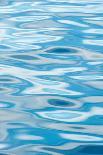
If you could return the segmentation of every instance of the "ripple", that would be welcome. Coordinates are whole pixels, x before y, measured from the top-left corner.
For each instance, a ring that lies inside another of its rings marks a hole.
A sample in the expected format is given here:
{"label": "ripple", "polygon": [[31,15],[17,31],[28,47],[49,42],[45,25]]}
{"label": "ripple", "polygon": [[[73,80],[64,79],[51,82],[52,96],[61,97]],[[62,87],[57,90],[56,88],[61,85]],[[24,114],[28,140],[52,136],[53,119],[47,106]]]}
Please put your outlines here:
{"label": "ripple", "polygon": [[37,60],[38,58],[28,55],[12,55],[11,57],[24,60]]}
{"label": "ripple", "polygon": [[42,140],[43,138],[39,136],[30,135],[24,134],[19,135],[21,134],[17,135],[17,137],[15,138],[22,140],[28,140],[26,141],[30,140],[34,140],[32,141],[37,140]]}
{"label": "ripple", "polygon": [[7,149],[9,145],[4,143],[0,143],[0,150],[3,149]]}
{"label": "ripple", "polygon": [[1,101],[0,102],[0,108],[10,108],[14,106],[14,104],[12,103]]}
{"label": "ripple", "polygon": [[54,120],[66,122],[76,122],[85,121],[89,118],[93,116],[98,115],[100,114],[102,117],[102,113],[103,109],[98,107],[93,107],[93,109],[91,111],[87,112],[81,112],[69,110],[68,111],[66,110],[55,110],[49,111],[37,112],[36,114],[42,118],[44,118]]}
{"label": "ripple", "polygon": [[60,24],[61,23],[72,25],[75,25],[81,27],[90,27],[88,25],[79,23],[74,21],[66,20],[59,20]]}
{"label": "ripple", "polygon": [[65,111],[61,110],[54,110],[56,111],[42,112],[38,112],[37,114],[42,117],[44,118],[56,120],[61,121],[67,122],[71,122],[77,120],[79,121],[80,117],[82,117],[82,114],[77,112],[68,111],[64,110]]}
{"label": "ripple", "polygon": [[103,40],[103,33],[102,28],[103,22],[102,11],[103,13],[102,0],[93,0],[89,1],[85,0],[73,0],[69,1],[65,0],[48,0],[44,1],[40,0],[33,1],[31,0],[27,1],[23,0],[1,0],[0,5],[0,127],[1,131],[0,134],[0,154],[7,154],[12,155],[16,154],[21,155],[29,154],[58,155],[65,155],[69,154],[73,155],[78,154],[91,154],[96,155],[103,154],[103,103],[103,81],[102,83],[103,77],[103,54],[102,50]]}
{"label": "ripple", "polygon": [[103,141],[103,139],[100,137],[93,136],[89,136],[84,134],[85,135],[79,134],[60,134],[61,137],[65,139],[69,139],[67,140],[71,139],[72,140],[85,142],[85,141],[89,142],[87,141],[94,141],[92,142],[99,141]]}

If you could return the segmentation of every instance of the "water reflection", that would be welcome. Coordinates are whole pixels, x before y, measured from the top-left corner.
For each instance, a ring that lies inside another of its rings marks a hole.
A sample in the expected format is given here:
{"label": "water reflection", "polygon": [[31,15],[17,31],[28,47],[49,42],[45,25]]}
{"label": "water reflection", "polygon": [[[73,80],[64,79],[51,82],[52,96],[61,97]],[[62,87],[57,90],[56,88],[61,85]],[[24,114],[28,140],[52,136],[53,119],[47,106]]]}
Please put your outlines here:
{"label": "water reflection", "polygon": [[0,3],[0,69],[0,146],[0,155],[26,155],[24,154],[32,155],[36,154],[51,155],[76,155],[74,154],[86,155],[90,154],[97,155],[103,155],[103,99],[102,95],[103,93],[103,68],[103,56],[102,51],[103,39],[102,24],[103,20],[102,15],[102,0],[93,0],[89,1],[83,0],[78,1],[74,0],[69,1],[63,0],[56,1],[56,0],[35,1],[29,0],[30,1],[18,0],[1,0]]}

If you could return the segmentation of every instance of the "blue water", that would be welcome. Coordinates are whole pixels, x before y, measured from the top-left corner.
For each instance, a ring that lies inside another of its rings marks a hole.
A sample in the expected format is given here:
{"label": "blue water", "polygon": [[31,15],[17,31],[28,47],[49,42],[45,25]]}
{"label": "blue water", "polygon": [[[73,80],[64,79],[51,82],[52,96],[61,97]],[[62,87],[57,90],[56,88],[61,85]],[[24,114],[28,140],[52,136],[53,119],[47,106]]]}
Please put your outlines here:
{"label": "blue water", "polygon": [[81,155],[103,155],[103,0],[34,0],[1,0],[0,3],[0,155]]}

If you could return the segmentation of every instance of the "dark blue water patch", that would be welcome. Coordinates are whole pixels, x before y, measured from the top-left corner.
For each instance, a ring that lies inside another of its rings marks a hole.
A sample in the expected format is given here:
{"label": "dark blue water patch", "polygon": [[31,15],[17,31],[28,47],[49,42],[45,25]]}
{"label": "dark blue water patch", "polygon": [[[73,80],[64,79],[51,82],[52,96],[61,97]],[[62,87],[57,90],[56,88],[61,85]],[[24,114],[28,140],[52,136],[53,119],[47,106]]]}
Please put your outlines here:
{"label": "dark blue water patch", "polygon": [[49,53],[62,54],[69,54],[76,53],[79,52],[75,49],[71,48],[65,48],[67,47],[61,48],[63,47],[59,48],[61,47],[55,47],[57,48],[52,48],[45,51],[45,52]]}
{"label": "dark blue water patch", "polygon": [[85,155],[85,154],[88,155],[88,154],[93,155],[103,155],[103,145],[91,145],[89,146],[90,145],[81,147],[81,150],[80,148],[79,153],[83,153]]}
{"label": "dark blue water patch", "polygon": [[55,99],[52,99],[48,100],[49,104],[56,106],[65,107],[70,107],[74,105],[73,103],[68,101]]}

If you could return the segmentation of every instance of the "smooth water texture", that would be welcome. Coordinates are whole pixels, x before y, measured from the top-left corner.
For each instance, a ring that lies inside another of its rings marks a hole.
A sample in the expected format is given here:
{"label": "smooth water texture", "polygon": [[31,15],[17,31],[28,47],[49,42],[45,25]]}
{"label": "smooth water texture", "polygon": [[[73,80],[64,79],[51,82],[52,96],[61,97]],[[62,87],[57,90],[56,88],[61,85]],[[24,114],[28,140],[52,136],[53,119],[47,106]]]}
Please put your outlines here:
{"label": "smooth water texture", "polygon": [[103,155],[103,70],[103,24],[103,0],[34,0],[1,0],[0,3],[0,155],[82,155]]}

